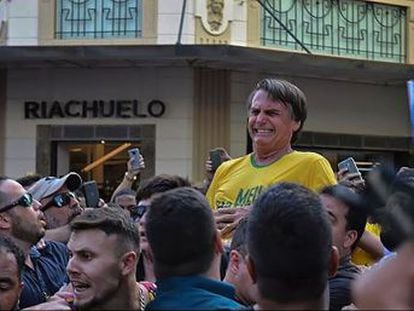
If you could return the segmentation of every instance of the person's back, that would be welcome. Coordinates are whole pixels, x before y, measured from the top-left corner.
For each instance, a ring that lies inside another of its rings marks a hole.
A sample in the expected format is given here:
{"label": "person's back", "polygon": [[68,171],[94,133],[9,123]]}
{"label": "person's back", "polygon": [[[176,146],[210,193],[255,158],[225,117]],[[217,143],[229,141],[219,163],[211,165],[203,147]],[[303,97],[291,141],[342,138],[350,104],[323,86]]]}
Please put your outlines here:
{"label": "person's back", "polygon": [[338,260],[338,254],[332,246],[331,231],[327,216],[317,195],[304,187],[294,184],[282,183],[268,189],[254,204],[248,223],[248,234],[249,270],[258,287],[257,308],[269,310],[280,309],[322,309],[327,307],[327,288],[328,276],[336,271]]}
{"label": "person's back", "polygon": [[219,272],[220,256],[223,249],[220,238],[216,229],[212,212],[202,194],[191,188],[178,188],[154,197],[147,215],[146,224],[146,233],[154,258],[154,268],[157,279],[157,296],[148,306],[148,310],[174,310],[240,309],[242,307],[234,299],[234,288],[230,285],[219,281]]}

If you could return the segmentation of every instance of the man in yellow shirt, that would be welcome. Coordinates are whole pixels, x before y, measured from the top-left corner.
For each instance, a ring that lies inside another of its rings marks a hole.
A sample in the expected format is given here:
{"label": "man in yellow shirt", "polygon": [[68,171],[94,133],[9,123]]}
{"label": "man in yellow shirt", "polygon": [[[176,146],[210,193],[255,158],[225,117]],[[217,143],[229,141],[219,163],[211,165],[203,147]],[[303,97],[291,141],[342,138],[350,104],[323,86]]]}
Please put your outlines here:
{"label": "man in yellow shirt", "polygon": [[291,144],[296,140],[298,134],[302,128],[307,115],[305,94],[296,86],[284,80],[270,79],[264,79],[258,83],[248,99],[248,129],[253,145],[253,153],[224,163],[217,170],[207,193],[207,198],[212,209],[219,209],[216,213],[216,221],[220,230],[228,224],[234,224],[236,220],[247,213],[245,208],[251,205],[261,192],[273,184],[280,182],[290,182],[297,183],[316,191],[326,186],[336,184],[335,176],[328,161],[320,155],[315,153],[294,151]]}

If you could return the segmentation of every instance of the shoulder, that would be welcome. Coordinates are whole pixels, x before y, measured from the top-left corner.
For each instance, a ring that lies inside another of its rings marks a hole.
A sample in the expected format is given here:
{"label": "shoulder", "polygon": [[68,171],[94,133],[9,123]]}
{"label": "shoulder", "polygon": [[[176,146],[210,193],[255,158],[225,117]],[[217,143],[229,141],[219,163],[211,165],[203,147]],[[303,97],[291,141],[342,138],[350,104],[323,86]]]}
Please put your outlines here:
{"label": "shoulder", "polygon": [[66,245],[62,243],[53,241],[46,241],[46,243],[45,247],[39,250],[38,250],[42,256],[42,257],[46,257],[53,258],[60,262],[67,262],[68,260],[69,254],[68,249]]}
{"label": "shoulder", "polygon": [[153,300],[154,300],[156,292],[157,287],[155,283],[152,282],[142,281],[140,282],[139,283],[140,293],[142,293],[144,297],[143,297],[147,303]]}
{"label": "shoulder", "polygon": [[60,242],[50,241],[46,241],[46,245],[45,248],[41,250],[42,253],[46,253],[44,252],[50,253],[54,253],[59,252],[67,253],[68,251],[68,249],[66,245]]}
{"label": "shoulder", "polygon": [[250,163],[250,160],[251,154],[249,154],[233,159],[224,162],[220,165],[220,169],[222,166],[224,169],[229,168],[236,166],[245,165],[248,163]]}
{"label": "shoulder", "polygon": [[140,310],[144,310],[147,305],[155,299],[156,291],[157,287],[155,283],[144,281],[137,283],[139,287],[140,306]]}
{"label": "shoulder", "polygon": [[311,162],[314,161],[327,161],[323,156],[315,152],[314,152],[295,151],[294,152],[290,154],[291,158],[292,158],[309,161]]}
{"label": "shoulder", "polygon": [[226,161],[221,164],[214,175],[214,179],[220,179],[233,174],[241,170],[244,171],[247,167],[251,166],[250,158],[251,154],[249,154],[244,156]]}

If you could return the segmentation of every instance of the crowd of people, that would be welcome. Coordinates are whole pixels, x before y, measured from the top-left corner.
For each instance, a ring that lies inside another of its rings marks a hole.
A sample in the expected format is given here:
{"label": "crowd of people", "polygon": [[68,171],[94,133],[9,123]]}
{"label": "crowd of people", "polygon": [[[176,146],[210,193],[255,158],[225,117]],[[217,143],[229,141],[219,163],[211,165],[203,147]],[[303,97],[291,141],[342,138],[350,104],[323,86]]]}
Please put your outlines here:
{"label": "crowd of people", "polygon": [[252,140],[253,152],[233,160],[225,150],[220,149],[222,164],[213,169],[211,158],[206,161],[207,179],[200,188],[183,177],[161,174],[144,181],[133,190],[135,177],[145,168],[144,157],[140,156],[138,169],[133,169],[130,161],[122,181],[108,202],[100,201],[98,207],[86,206],[82,191],[83,178],[74,171],[62,176],[26,176],[16,180],[6,177],[0,177],[0,310],[80,310],[84,309],[143,310],[205,310],[356,309],[413,308],[411,262],[414,257],[413,235],[414,230],[414,172],[404,167],[396,174],[384,168],[376,170],[365,180],[346,171],[334,172],[329,162],[318,153],[295,151],[293,145],[307,117],[307,104],[305,95],[298,87],[284,80],[264,79],[258,83],[247,100],[248,131]]}

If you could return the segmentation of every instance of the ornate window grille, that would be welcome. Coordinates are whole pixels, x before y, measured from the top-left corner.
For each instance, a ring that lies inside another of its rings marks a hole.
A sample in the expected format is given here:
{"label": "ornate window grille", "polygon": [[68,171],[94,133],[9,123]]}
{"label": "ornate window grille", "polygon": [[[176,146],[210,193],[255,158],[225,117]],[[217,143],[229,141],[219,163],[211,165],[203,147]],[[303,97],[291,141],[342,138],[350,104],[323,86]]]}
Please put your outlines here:
{"label": "ornate window grille", "polygon": [[[406,7],[387,5],[355,0],[264,0],[265,6],[311,51],[317,53],[402,63],[406,62]],[[262,15],[261,44],[266,46],[299,50],[303,50],[267,11],[262,8]]]}
{"label": "ornate window grille", "polygon": [[89,39],[122,38],[134,38],[141,37],[142,33],[142,0],[56,0],[56,30],[55,37],[59,39]]}

